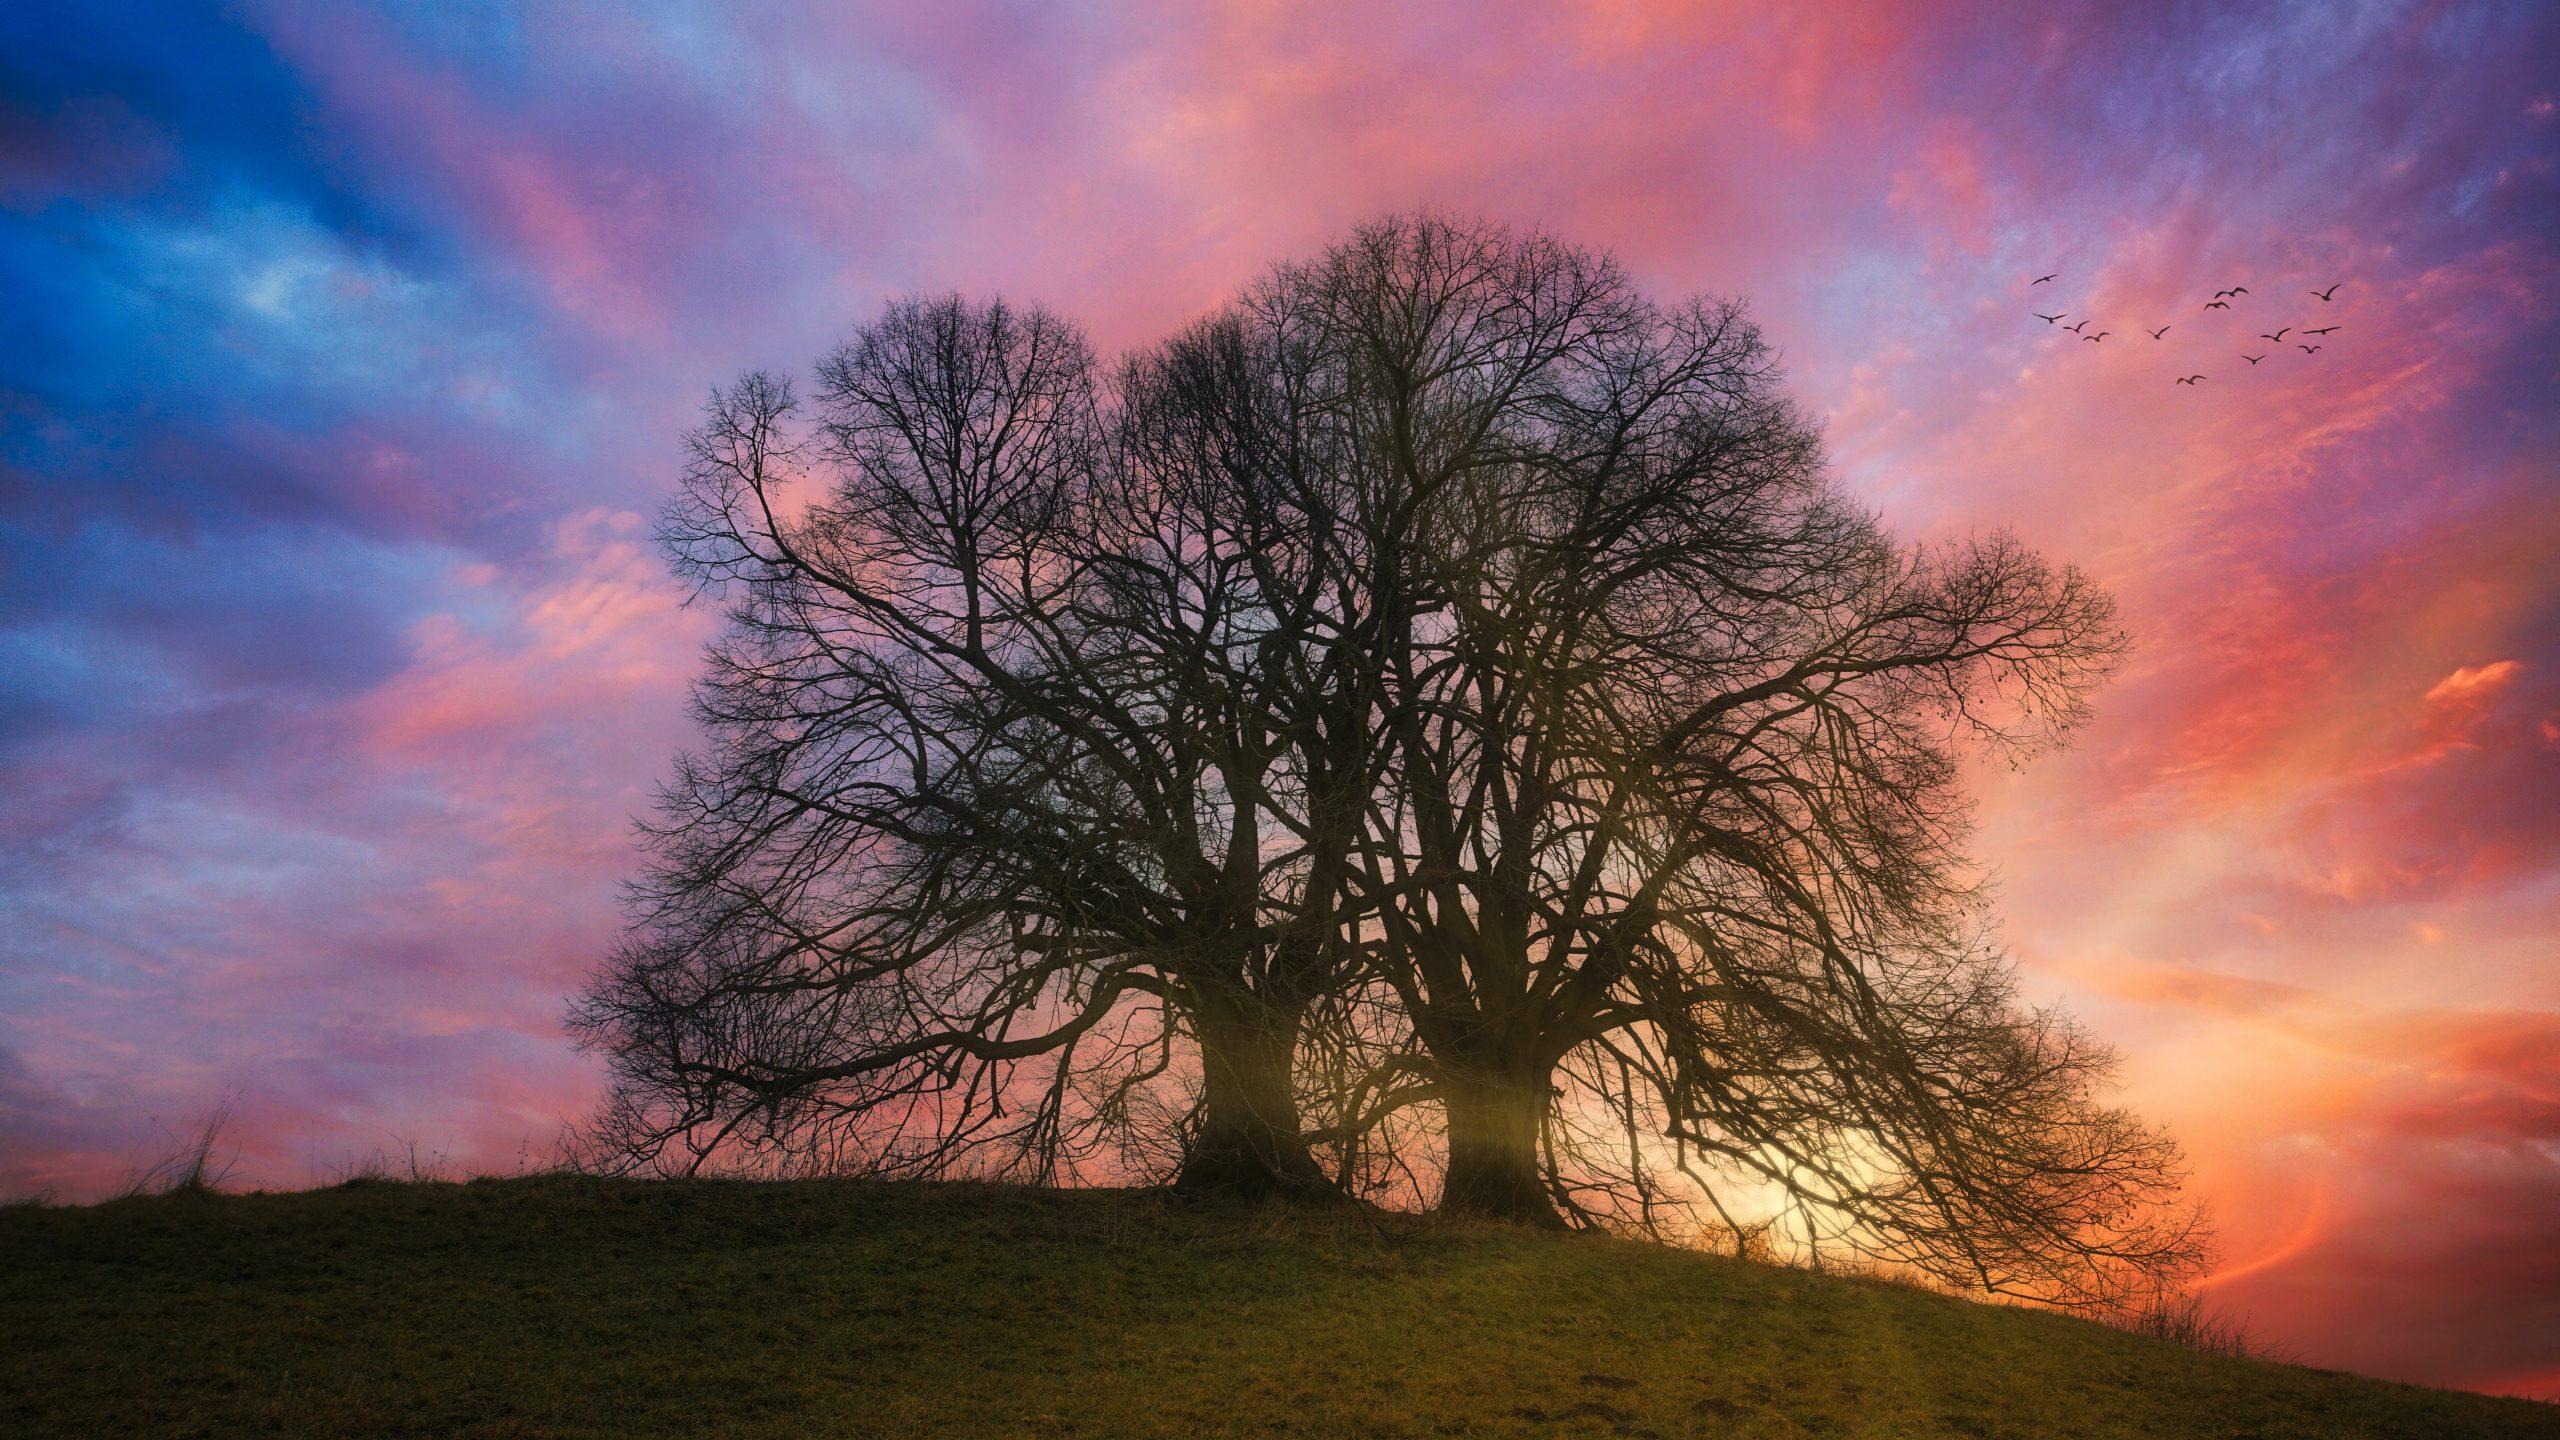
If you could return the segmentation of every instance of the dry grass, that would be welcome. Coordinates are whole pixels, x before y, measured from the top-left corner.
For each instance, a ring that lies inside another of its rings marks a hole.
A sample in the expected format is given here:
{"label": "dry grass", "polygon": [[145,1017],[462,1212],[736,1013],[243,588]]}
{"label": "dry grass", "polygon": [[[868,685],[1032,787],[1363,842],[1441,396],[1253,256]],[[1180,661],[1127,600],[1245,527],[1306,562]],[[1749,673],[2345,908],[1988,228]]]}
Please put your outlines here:
{"label": "dry grass", "polygon": [[224,1138],[233,1114],[227,1102],[213,1110],[195,1130],[153,1161],[133,1167],[115,1194],[120,1199],[163,1194],[207,1195],[219,1190],[230,1177],[237,1164],[237,1152],[224,1148]]}
{"label": "dry grass", "polygon": [[396,1135],[372,1151],[329,1168],[322,1177],[325,1184],[336,1186],[394,1183],[420,1184],[449,1182],[460,1178],[446,1152],[423,1148],[414,1138]]}
{"label": "dry grass", "polygon": [[2202,1295],[2193,1291],[2160,1291],[2118,1311],[2097,1318],[2120,1329],[2214,1355],[2280,1361],[2289,1358],[2257,1337],[2244,1319],[2213,1307]]}

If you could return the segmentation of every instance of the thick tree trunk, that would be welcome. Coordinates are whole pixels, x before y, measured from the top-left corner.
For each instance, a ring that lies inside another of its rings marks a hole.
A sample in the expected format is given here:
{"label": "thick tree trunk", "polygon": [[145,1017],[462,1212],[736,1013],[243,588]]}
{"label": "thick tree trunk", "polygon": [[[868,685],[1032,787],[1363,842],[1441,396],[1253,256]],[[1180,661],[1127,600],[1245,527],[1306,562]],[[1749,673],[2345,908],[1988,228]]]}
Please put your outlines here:
{"label": "thick tree trunk", "polygon": [[1304,1142],[1293,1086],[1293,1067],[1301,1015],[1248,997],[1232,997],[1220,1003],[1202,1005],[1193,1023],[1202,1051],[1203,1081],[1199,1129],[1173,1185],[1179,1193],[1253,1198],[1330,1199],[1339,1194]]}
{"label": "thick tree trunk", "polygon": [[1482,1072],[1444,1077],[1443,1089],[1447,1120],[1448,1159],[1440,1208],[1443,1213],[1497,1219],[1549,1228],[1561,1228],[1563,1222],[1550,1197],[1539,1165],[1538,1142],[1551,1091],[1545,1075],[1526,1077]]}

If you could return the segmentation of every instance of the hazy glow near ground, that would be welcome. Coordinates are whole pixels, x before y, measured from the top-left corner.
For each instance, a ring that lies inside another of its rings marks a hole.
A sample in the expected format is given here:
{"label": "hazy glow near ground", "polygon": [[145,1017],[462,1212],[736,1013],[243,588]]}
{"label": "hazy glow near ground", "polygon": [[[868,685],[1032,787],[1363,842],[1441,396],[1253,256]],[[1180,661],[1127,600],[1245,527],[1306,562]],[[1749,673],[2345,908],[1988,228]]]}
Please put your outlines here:
{"label": "hazy glow near ground", "polygon": [[[1145,340],[1367,214],[1432,202],[1615,247],[1651,288],[1750,296],[1853,487],[1914,536],[2005,524],[2116,587],[2141,650],[2071,752],[1984,775],[1981,843],[2032,985],[2125,1049],[2131,1100],[2181,1133],[2227,1240],[2217,1293],[2306,1360],[2406,1378],[2560,1396],[2560,408],[2555,401],[2560,11],[2533,1],[2206,7],[1854,8],[1621,4],[1081,6],[1064,13],[931,6],[939,21],[657,4],[628,17],[253,3],[218,21],[184,7],[12,8],[0,24],[0,829],[0,1191],[92,1192],[221,1096],[238,1096],[247,1180],[290,1185],[400,1134],[499,1170],[587,1102],[592,1075],[557,1033],[560,999],[611,934],[631,815],[685,734],[681,694],[707,617],[680,609],[644,538],[697,398],[742,367],[799,367],[886,296],[918,288],[1005,292],[1082,317],[1106,348]],[[2094,346],[2032,317],[2059,308],[2115,333]],[[2255,335],[2336,324],[2315,356]]]}

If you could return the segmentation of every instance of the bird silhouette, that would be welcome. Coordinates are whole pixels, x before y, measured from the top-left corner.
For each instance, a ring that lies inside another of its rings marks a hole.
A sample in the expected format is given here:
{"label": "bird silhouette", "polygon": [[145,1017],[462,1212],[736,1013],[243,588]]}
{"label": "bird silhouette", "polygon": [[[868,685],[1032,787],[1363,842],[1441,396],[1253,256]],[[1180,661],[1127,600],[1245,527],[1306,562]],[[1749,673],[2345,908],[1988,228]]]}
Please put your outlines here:
{"label": "bird silhouette", "polygon": [[2209,377],[2200,374],[2177,379],[2172,383],[2192,386]]}
{"label": "bird silhouette", "polygon": [[2082,332],[2088,321],[2084,319],[2068,327],[2062,327],[2066,330],[2075,333]]}
{"label": "bird silhouette", "polygon": [[2305,334],[2317,336],[2331,333],[2343,327],[2333,326],[2307,330]]}
{"label": "bird silhouette", "polygon": [[2084,342],[2097,343],[2108,337],[2113,332],[2099,332],[2097,335],[2083,335]]}
{"label": "bird silhouette", "polygon": [[2245,286],[2235,286],[2227,293],[2234,297],[2250,293]]}
{"label": "bird silhouette", "polygon": [[2232,308],[2227,301],[2220,300],[2209,302],[2205,309],[2228,309]]}
{"label": "bird silhouette", "polygon": [[2160,339],[2171,326],[2165,325],[2159,329],[2147,331],[2156,340]]}
{"label": "bird silhouette", "polygon": [[2031,282],[2031,286],[2046,283],[2051,280],[2058,277],[2058,272],[2042,276],[2037,278]]}
{"label": "bird silhouette", "polygon": [[2302,350],[2307,354],[2316,354],[2323,347],[2314,345],[2298,345],[2297,348]]}
{"label": "bird silhouette", "polygon": [[2253,365],[2261,362],[2265,356],[2249,356],[2244,354],[2243,358]]}
{"label": "bird silhouette", "polygon": [[2213,298],[2219,300],[2249,293],[2245,287],[2236,286],[2226,290],[2219,290],[2215,292]]}
{"label": "bird silhouette", "polygon": [[2293,327],[2283,327],[2272,334],[2263,334],[2261,338],[2265,338],[2276,343],[2281,343],[2283,335],[2290,332]]}
{"label": "bird silhouette", "polygon": [[2328,303],[2336,289],[2340,288],[2343,282],[2336,282],[2325,291],[2312,291],[2308,292]]}
{"label": "bird silhouette", "polygon": [[2053,315],[2046,315],[2039,313],[2035,317],[2045,321],[2049,324],[2057,323],[2067,312],[2060,312]]}

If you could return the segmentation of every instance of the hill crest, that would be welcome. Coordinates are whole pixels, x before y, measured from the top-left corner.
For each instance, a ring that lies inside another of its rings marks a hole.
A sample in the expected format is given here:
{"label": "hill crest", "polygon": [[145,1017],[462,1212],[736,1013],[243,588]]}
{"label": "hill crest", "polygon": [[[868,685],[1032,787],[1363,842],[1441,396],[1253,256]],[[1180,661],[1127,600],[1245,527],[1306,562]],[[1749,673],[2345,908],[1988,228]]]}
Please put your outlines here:
{"label": "hill crest", "polygon": [[27,1436],[111,1433],[525,1436],[1212,1435],[2145,1436],[2560,1436],[2560,1406],[2439,1391],[2186,1349],[2064,1316],[1598,1237],[1182,1204],[1158,1194],[840,1181],[663,1183],[562,1177],[458,1184],[365,1183],[300,1193],[151,1197],[78,1208],[15,1206],[0,1219],[0,1430]]}

